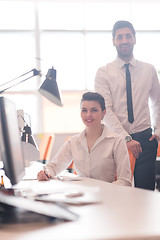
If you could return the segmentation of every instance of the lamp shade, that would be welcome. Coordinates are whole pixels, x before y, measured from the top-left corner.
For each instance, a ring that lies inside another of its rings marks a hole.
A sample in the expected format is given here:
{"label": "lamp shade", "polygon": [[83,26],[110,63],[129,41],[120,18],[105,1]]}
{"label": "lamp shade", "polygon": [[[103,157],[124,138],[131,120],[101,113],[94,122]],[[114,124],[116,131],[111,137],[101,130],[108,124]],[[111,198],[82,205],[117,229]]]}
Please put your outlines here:
{"label": "lamp shade", "polygon": [[39,149],[38,148],[33,136],[32,135],[31,127],[27,125],[25,127],[24,125],[23,133],[21,137],[22,144],[23,154],[24,159],[25,167],[29,167],[31,163],[31,162],[36,161],[38,161],[40,157]]}
{"label": "lamp shade", "polygon": [[31,126],[30,128],[27,124],[25,127],[24,125],[23,133],[21,137],[22,142],[26,142],[31,144],[35,147],[37,148],[37,146],[32,135]]}
{"label": "lamp shade", "polygon": [[49,69],[45,80],[41,86],[38,91],[45,97],[52,102],[59,106],[60,106],[64,105],[62,104],[60,96],[59,91],[56,80],[56,70],[52,67],[53,68]]}

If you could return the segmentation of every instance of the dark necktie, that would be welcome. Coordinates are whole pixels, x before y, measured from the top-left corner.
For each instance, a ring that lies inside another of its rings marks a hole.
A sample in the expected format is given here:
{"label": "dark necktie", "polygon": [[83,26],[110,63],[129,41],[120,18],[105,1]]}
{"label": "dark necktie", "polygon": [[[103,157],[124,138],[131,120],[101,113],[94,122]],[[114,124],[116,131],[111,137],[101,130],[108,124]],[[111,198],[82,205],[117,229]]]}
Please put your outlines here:
{"label": "dark necktie", "polygon": [[131,78],[129,68],[129,64],[125,64],[124,66],[126,67],[126,83],[127,99],[127,103],[128,117],[128,121],[131,123],[133,123],[134,119],[133,112],[132,97],[132,93],[131,82]]}

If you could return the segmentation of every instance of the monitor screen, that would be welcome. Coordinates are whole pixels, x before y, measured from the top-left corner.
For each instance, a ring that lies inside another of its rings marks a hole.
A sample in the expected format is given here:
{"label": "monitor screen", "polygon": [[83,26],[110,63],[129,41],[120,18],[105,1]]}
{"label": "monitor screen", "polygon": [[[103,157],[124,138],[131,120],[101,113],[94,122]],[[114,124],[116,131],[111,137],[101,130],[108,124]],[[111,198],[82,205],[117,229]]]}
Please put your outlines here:
{"label": "monitor screen", "polygon": [[12,101],[4,97],[0,97],[0,149],[1,159],[3,163],[3,169],[4,167],[5,174],[9,179],[12,185],[14,185],[18,183],[24,175],[25,173],[25,169],[23,155],[22,148],[19,131],[18,124],[17,113],[15,105]]}

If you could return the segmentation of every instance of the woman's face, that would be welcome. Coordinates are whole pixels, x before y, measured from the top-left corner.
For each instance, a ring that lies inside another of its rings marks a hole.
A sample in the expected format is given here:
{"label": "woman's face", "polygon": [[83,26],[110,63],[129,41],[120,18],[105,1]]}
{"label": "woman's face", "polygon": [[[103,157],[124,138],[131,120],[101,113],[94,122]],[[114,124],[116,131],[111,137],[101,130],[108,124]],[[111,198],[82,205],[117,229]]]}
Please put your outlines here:
{"label": "woman's face", "polygon": [[87,127],[94,127],[100,125],[101,125],[101,121],[103,118],[106,112],[106,110],[102,111],[101,107],[99,103],[95,101],[83,101],[81,105],[81,117],[83,122],[86,126]]}

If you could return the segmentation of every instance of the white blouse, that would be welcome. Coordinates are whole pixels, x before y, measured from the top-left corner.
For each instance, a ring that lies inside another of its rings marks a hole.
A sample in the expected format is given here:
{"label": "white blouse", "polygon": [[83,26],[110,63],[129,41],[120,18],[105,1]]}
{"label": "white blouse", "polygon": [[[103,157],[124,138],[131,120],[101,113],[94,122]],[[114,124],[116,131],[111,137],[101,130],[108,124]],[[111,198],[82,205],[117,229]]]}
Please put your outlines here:
{"label": "white blouse", "polygon": [[[97,140],[92,148],[90,152],[89,152],[85,135],[85,130],[80,134],[71,137],[68,141],[63,144],[61,148],[52,160],[52,161],[47,164],[46,169],[47,171],[52,177],[57,175],[64,170],[74,161],[74,168],[79,176],[84,177],[88,177],[122,185],[131,186],[131,172],[128,152],[125,141],[123,140],[121,136],[117,134],[110,131],[107,126],[103,125],[103,131],[101,136]],[[117,180],[115,180],[115,175],[117,176]]]}

